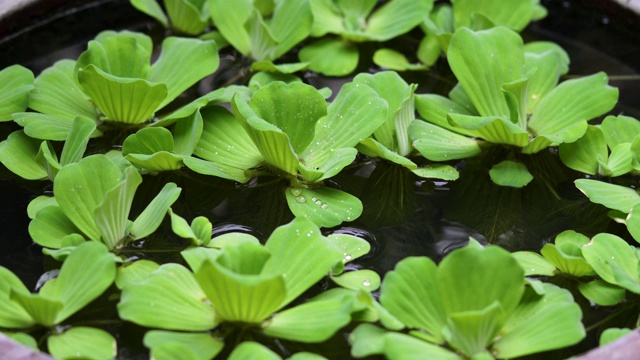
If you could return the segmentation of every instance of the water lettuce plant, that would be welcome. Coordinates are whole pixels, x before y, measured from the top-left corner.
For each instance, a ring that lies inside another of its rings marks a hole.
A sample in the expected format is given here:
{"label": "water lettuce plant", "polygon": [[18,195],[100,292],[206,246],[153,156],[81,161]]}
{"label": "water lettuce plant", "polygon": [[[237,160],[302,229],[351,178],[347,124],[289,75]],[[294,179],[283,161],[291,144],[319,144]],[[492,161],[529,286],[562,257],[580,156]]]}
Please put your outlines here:
{"label": "water lettuce plant", "polygon": [[13,119],[11,115],[16,112],[24,111],[27,108],[29,99],[29,92],[33,87],[34,77],[32,72],[28,69],[19,65],[13,65],[0,71],[0,103],[0,122],[9,121]]}
{"label": "water lettuce plant", "polygon": [[[408,334],[390,331],[368,324],[360,325],[351,335],[353,357],[363,357],[374,354],[383,354],[393,359],[419,355],[440,359],[484,358],[512,358],[574,344],[586,336],[581,320],[581,311],[568,291],[550,284],[536,284],[525,286],[524,273],[517,262],[506,250],[493,246],[484,248],[472,239],[468,245],[451,253],[437,266],[432,260],[422,257],[410,257],[399,262],[394,270],[386,274],[381,287],[380,303],[409,329]],[[501,272],[493,271],[497,267]]]}
{"label": "water lettuce plant", "polygon": [[2,303],[0,310],[0,331],[22,331],[22,338],[34,346],[36,342],[30,334],[39,326],[49,329],[46,339],[49,352],[58,358],[80,357],[90,359],[113,358],[116,354],[116,341],[111,334],[102,329],[84,326],[74,326],[69,318],[102,294],[114,281],[116,274],[116,263],[119,259],[109,252],[103,244],[90,242],[79,245],[62,266],[57,277],[49,280],[42,286],[37,294],[32,294],[18,278],[4,267],[0,267],[0,299]]}
{"label": "water lettuce plant", "polygon": [[[215,343],[218,352],[222,347],[220,341],[201,331],[214,330],[214,335],[230,324],[261,332],[268,336],[303,342],[319,342],[325,340],[350,321],[351,303],[336,299],[309,301],[293,306],[287,306],[327,274],[337,264],[342,262],[346,255],[338,244],[342,241],[340,237],[329,238],[322,236],[317,226],[307,219],[297,218],[275,230],[263,246],[250,238],[213,239],[207,248],[191,248],[183,253],[192,271],[178,264],[163,264],[141,278],[124,283],[118,310],[122,318],[142,325],[171,331],[154,331],[147,334],[144,341],[152,346],[152,353],[158,347],[171,343],[188,344],[197,337],[208,337],[207,342],[199,341],[200,347],[208,345],[212,351]],[[147,338],[160,336],[164,341],[152,341]],[[172,331],[188,331],[201,333],[179,334]]]}
{"label": "water lettuce plant", "polygon": [[40,203],[39,209],[33,211],[35,215],[29,226],[29,232],[34,241],[43,247],[56,249],[65,248],[73,248],[87,240],[104,243],[111,251],[127,243],[146,237],[157,229],[172,203],[176,201],[181,190],[173,183],[166,184],[160,192],[133,222],[128,219],[135,192],[143,178],[133,166],[122,167],[105,155],[91,155],[73,164],[67,165],[59,171],[54,183],[54,199]]}
{"label": "water lettuce plant", "polygon": [[311,29],[311,36],[322,38],[302,48],[299,53],[300,61],[309,62],[309,69],[330,76],[344,76],[353,72],[357,67],[359,60],[359,51],[356,44],[362,42],[383,42],[408,32],[419,24],[424,16],[429,13],[433,5],[433,0],[392,0],[377,8],[378,1],[372,0],[360,1],[340,0],[309,0],[313,14],[313,25]]}
{"label": "water lettuce plant", "polygon": [[[437,95],[429,94],[416,96],[416,109],[428,123],[415,122],[409,134],[414,141],[421,140],[423,147],[416,147],[425,157],[432,160],[459,159],[477,155],[484,144],[495,144],[518,148],[522,154],[532,154],[549,147],[578,140],[587,131],[588,121],[611,110],[617,101],[618,90],[607,85],[607,76],[603,73],[565,81],[557,85],[560,75],[567,73],[568,59],[563,50],[553,43],[532,43],[525,46],[517,33],[505,27],[499,26],[487,30],[475,31],[462,27],[451,37],[447,57],[450,66],[459,82],[447,98]],[[513,158],[495,165],[491,177],[496,184],[518,187],[526,185],[532,178],[524,164],[518,162],[513,153]],[[586,106],[571,106],[577,102]]]}

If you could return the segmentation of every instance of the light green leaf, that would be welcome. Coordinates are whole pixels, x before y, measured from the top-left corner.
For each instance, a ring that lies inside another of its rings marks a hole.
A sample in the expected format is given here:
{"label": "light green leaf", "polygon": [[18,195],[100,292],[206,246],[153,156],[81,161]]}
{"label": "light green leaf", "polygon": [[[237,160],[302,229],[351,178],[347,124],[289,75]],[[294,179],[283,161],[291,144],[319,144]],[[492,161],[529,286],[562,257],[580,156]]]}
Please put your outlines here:
{"label": "light green leaf", "polygon": [[19,332],[12,333],[12,332],[3,331],[2,334],[12,340],[34,350],[39,350],[38,345],[35,339],[30,335],[25,333]]}
{"label": "light green leaf", "polygon": [[524,271],[525,276],[539,275],[546,276],[554,276],[556,268],[548,261],[542,256],[536,253],[527,251],[520,251],[512,253],[512,255],[517,261],[520,265]]}
{"label": "light green leaf", "polygon": [[271,33],[278,42],[275,53],[276,58],[281,56],[286,53],[303,40],[309,36],[314,19],[313,18],[309,1],[305,0],[293,0],[291,1],[277,2],[269,26]]}
{"label": "light green leaf", "polygon": [[335,233],[327,236],[328,240],[338,246],[343,252],[343,256],[342,263],[346,263],[369,253],[371,246],[368,241],[352,235],[339,233]]}
{"label": "light green leaf", "polygon": [[417,168],[416,164],[410,160],[389,149],[372,138],[366,138],[358,144],[357,148],[359,152],[371,157],[379,157],[394,163],[412,170]]}
{"label": "light green leaf", "polygon": [[13,65],[0,70],[0,122],[13,120],[11,114],[25,111],[29,103],[29,92],[34,86],[34,75],[30,70],[20,65]]}
{"label": "light green leaf", "polygon": [[172,152],[174,149],[174,144],[172,135],[170,131],[164,128],[159,128],[153,127],[151,128],[145,128],[127,137],[123,143],[122,151],[124,156],[132,153],[137,154],[145,154],[149,155],[161,151],[167,151]]}
{"label": "light green leaf", "polygon": [[594,175],[598,172],[600,161],[606,163],[608,159],[608,150],[604,135],[600,128],[593,126],[589,126],[586,132],[581,138],[574,142],[570,143],[562,143],[559,147],[559,154],[562,162],[570,168],[587,174]]}
{"label": "light green leaf", "polygon": [[285,191],[287,202],[292,212],[298,217],[302,217],[307,218],[320,227],[332,227],[346,221],[348,222],[357,219],[361,214],[363,209],[361,201],[356,197],[340,190],[327,187],[322,187],[314,189],[307,188],[291,187]]}
{"label": "light green leaf", "polygon": [[619,285],[633,291],[635,289],[629,289],[629,285],[620,283],[618,278],[615,272],[620,272],[627,275],[636,285],[640,285],[640,278],[638,272],[638,260],[635,254],[635,249],[622,239],[612,234],[601,233],[593,237],[591,242],[582,247],[582,253],[584,257],[602,279],[609,283]]}
{"label": "light green leaf", "polygon": [[[567,70],[569,60],[565,51],[558,46],[548,45],[553,43],[542,43],[531,46],[531,42],[525,45],[525,66],[529,75],[526,104],[527,114],[531,114],[534,110],[541,99],[545,97],[557,85],[560,75]],[[545,52],[542,50],[546,47],[548,47]]]}
{"label": "light green leaf", "polygon": [[582,315],[579,305],[573,301],[571,294],[566,290],[550,284],[544,284],[545,294],[541,297],[532,290],[526,291],[520,303],[511,316],[503,329],[504,333],[492,346],[492,350],[497,352],[499,358],[513,358],[544,351],[566,347],[577,343],[585,337],[586,333],[581,321]]}
{"label": "light green leaf", "polygon": [[607,116],[602,122],[600,126],[606,140],[608,146],[613,149],[620,144],[627,143],[632,143],[640,132],[640,121],[628,116],[618,115],[620,116]]}
{"label": "light green leaf", "polygon": [[518,162],[506,160],[495,165],[490,169],[489,174],[493,182],[499,185],[520,188],[526,186],[533,178],[533,177],[528,170],[525,164]]}
{"label": "light green leaf", "polygon": [[49,280],[56,282],[47,285],[41,289],[41,295],[61,302],[63,307],[56,317],[56,324],[61,322],[81,309],[103,293],[114,281],[116,274],[116,257],[108,251],[104,245],[96,242],[86,242],[79,245],[66,259],[61,269],[58,277],[54,280]]}
{"label": "light green leaf", "polygon": [[391,49],[384,48],[382,49],[378,49],[374,54],[373,58],[373,62],[377,65],[383,68],[399,71],[414,70],[423,70],[428,69],[428,65],[410,63],[408,59],[401,53],[395,50]]}
{"label": "light green leaf", "polygon": [[381,304],[408,327],[421,330],[431,335],[436,343],[443,343],[444,339],[441,332],[446,323],[446,316],[444,305],[437,289],[436,276],[436,266],[433,261],[425,257],[410,257],[399,262],[393,271],[387,273],[382,283],[380,299]]}
{"label": "light green leaf", "polygon": [[518,34],[504,27],[496,27],[489,30],[475,32],[467,28],[459,28],[453,36],[447,52],[447,57],[451,68],[481,116],[499,116],[509,118],[510,112],[507,102],[502,90],[502,85],[520,80],[525,77],[524,68],[524,52],[522,40]]}
{"label": "light green leaf", "polygon": [[219,59],[217,47],[215,41],[204,41],[197,39],[169,37],[162,42],[162,50],[159,58],[151,67],[147,80],[152,83],[162,83],[166,85],[167,92],[161,103],[152,110],[162,108],[168,104],[190,87],[205,77],[212,74],[219,67]]}
{"label": "light green leaf", "polygon": [[450,337],[448,341],[454,347],[469,357],[473,357],[483,353],[488,345],[492,342],[493,338],[497,335],[505,321],[507,316],[503,310],[499,301],[496,300],[494,303],[481,310],[466,311],[457,313],[452,313],[448,315],[448,320],[447,331],[450,331]]}
{"label": "light green leaf", "polygon": [[561,272],[567,274],[578,277],[592,275],[594,275],[593,269],[585,260],[581,255],[580,249],[579,247],[575,247],[569,244],[557,244],[556,245],[550,244],[545,244],[541,251],[542,255]]}
{"label": "light green leaf", "polygon": [[537,2],[533,1],[516,1],[503,4],[499,4],[493,1],[483,0],[454,0],[452,7],[454,11],[455,27],[457,28],[465,26],[470,26],[472,18],[474,14],[479,14],[489,19],[496,25],[504,25],[516,31],[521,31],[535,18],[537,14],[534,10]]}
{"label": "light green leaf", "polygon": [[229,356],[228,360],[251,360],[255,359],[266,360],[281,360],[281,357],[263,345],[256,342],[250,341],[243,341],[240,345],[236,346]]}
{"label": "light green leaf", "polygon": [[406,33],[418,25],[426,14],[429,14],[433,6],[433,0],[392,0],[385,4],[374,12],[367,20],[366,32],[366,36],[376,41],[385,41]]}
{"label": "light green leaf", "polygon": [[[256,75],[261,74],[266,80],[270,76],[274,79],[279,79],[286,83],[297,81],[301,82],[301,79],[291,74],[307,69],[309,64],[304,62],[280,64],[274,64],[273,62],[265,60],[251,63],[251,70],[257,73],[252,76],[251,84]],[[262,83],[266,86],[266,82],[259,82]],[[250,89],[253,86],[249,85]],[[261,86],[256,87],[260,88]]]}
{"label": "light green leaf", "polygon": [[410,171],[418,176],[423,178],[440,179],[447,181],[453,181],[458,179],[459,175],[458,171],[454,167],[447,165],[437,164],[432,165],[427,165],[423,167],[412,170]]}
{"label": "light green leaf", "polygon": [[140,11],[152,17],[162,24],[165,27],[169,28],[169,20],[160,6],[157,0],[130,0],[131,5]]}
{"label": "light green leaf", "polygon": [[121,182],[122,173],[118,166],[104,155],[93,155],[83,159],[77,163],[67,165],[59,171],[54,184],[54,193],[57,201],[66,216],[86,235],[92,240],[100,241],[101,233],[95,222],[94,213],[107,194]]}
{"label": "light green leaf", "polygon": [[105,194],[102,200],[95,209],[94,214],[95,223],[101,234],[101,239],[107,246],[111,250],[123,244],[127,235],[127,230],[129,223],[128,217],[136,190],[142,181],[142,177],[135,168],[129,167],[125,171],[121,182]]}
{"label": "light green leaf", "polygon": [[413,121],[409,128],[409,136],[413,143],[413,147],[422,155],[429,160],[438,161],[444,161],[468,158],[478,155],[481,151],[480,143],[476,140],[456,133],[436,125],[423,121]]}
{"label": "light green leaf", "polygon": [[13,115],[15,122],[24,127],[24,133],[33,138],[47,140],[63,141],[67,138],[73,123],[73,118],[65,118],[30,112],[23,113],[14,113]]}
{"label": "light green leaf", "polygon": [[[540,100],[528,123],[529,128],[535,135],[558,136],[563,142],[572,142],[578,140],[582,134],[567,134],[565,129],[590,120],[611,110],[618,100],[618,90],[607,85],[608,76],[601,72],[596,74],[578,79],[568,80],[562,83]],[[574,104],[584,104],[584,106],[578,106]]]}
{"label": "light green leaf", "polygon": [[245,129],[263,157],[265,162],[291,175],[297,175],[298,157],[291,144],[288,135],[276,126],[258,117],[246,101],[238,96],[234,96],[232,103],[233,109],[237,119]]}
{"label": "light green leaf", "polygon": [[96,123],[92,120],[85,117],[79,116],[74,119],[73,124],[65,142],[60,159],[60,165],[64,166],[68,164],[78,162],[83,156],[88,144],[89,138],[96,128]]}
{"label": "light green leaf", "polygon": [[200,111],[196,110],[193,114],[181,119],[178,119],[174,128],[173,136],[174,140],[174,149],[175,153],[180,155],[189,156],[193,154],[201,137],[203,130],[203,119]]}
{"label": "light green leaf", "polygon": [[336,300],[329,300],[327,301],[313,301],[279,312],[262,325],[265,334],[271,336],[296,341],[308,343],[319,342],[326,340],[351,321],[351,304]]}
{"label": "light green leaf", "polygon": [[240,169],[248,169],[257,166],[263,159],[258,149],[242,126],[228,110],[218,106],[211,106],[202,110],[203,124],[202,134],[198,143],[195,149],[194,154],[206,160],[225,164]]}
{"label": "light green leaf", "polygon": [[48,206],[58,206],[54,196],[41,195],[31,200],[28,205],[27,210],[28,217],[31,219],[35,218],[37,213],[42,209]]}
{"label": "light green leaf", "polygon": [[331,279],[337,284],[345,288],[356,290],[363,290],[369,292],[377,290],[380,285],[380,276],[374,271],[366,269],[359,270],[346,272],[338,276],[332,276]]}
{"label": "light green leaf", "polygon": [[629,213],[634,206],[638,203],[640,203],[640,197],[635,189],[613,184],[606,183],[601,181],[589,179],[579,179],[574,181],[576,187],[588,197],[591,202],[603,205],[610,209],[618,210],[624,213]]}
{"label": "light green leaf", "polygon": [[400,360],[417,360],[427,358],[435,360],[461,360],[462,357],[447,349],[405,334],[391,332],[385,335],[385,340],[384,344],[385,348],[384,354],[389,358]]}
{"label": "light green leaf", "polygon": [[325,98],[312,86],[297,82],[286,84],[282,82],[274,82],[259,89],[253,96],[249,104],[257,116],[275,126],[288,136],[294,152],[300,153],[307,147],[314,137],[314,131],[317,121],[328,113]]}
{"label": "light green leaf", "polygon": [[82,231],[76,227],[72,221],[67,217],[62,209],[57,204],[44,207],[39,211],[29,225],[29,234],[36,243],[44,247],[53,248],[61,248],[63,240],[67,235],[74,234],[82,234]]}
{"label": "light green leaf", "polygon": [[356,69],[359,59],[359,52],[356,46],[335,38],[324,38],[302,48],[298,54],[300,61],[309,63],[309,70],[329,76],[344,76],[350,74]]}
{"label": "light green leaf", "polygon": [[601,168],[601,173],[606,176],[615,177],[623,175],[633,170],[633,158],[634,154],[631,148],[632,143],[624,143],[616,146],[612,149],[607,164],[600,164]]}
{"label": "light green leaf", "polygon": [[295,218],[291,223],[278,227],[271,235],[264,246],[273,254],[263,268],[262,274],[277,274],[282,276],[286,286],[286,297],[280,306],[284,306],[296,298],[329,273],[333,266],[341,261],[343,254],[335,244],[322,236],[318,227],[309,220],[302,218]]}
{"label": "light green leaf", "polygon": [[[252,323],[259,323],[266,319],[279,308],[286,295],[285,283],[281,275],[255,274],[247,274],[235,272],[219,264],[220,257],[214,262],[206,261],[195,271],[195,277],[220,317],[226,321]],[[255,253],[245,252],[243,261],[248,261]],[[246,244],[247,245],[262,247],[258,245]]]}
{"label": "light green leaf", "polygon": [[221,250],[217,248],[203,247],[188,247],[188,248],[180,252],[181,256],[185,259],[186,262],[193,271],[198,271],[199,269],[205,261],[215,262],[217,258],[222,254]]}
{"label": "light green leaf", "polygon": [[[471,111],[464,106],[443,96],[435,94],[417,94],[415,97],[415,107],[419,114],[427,121],[437,126],[460,134],[472,136],[473,132],[449,123],[447,114],[454,113],[465,115],[478,115],[475,111]],[[462,89],[459,85],[453,89]],[[469,103],[471,108],[473,108],[473,105]]]}
{"label": "light green leaf", "polygon": [[145,280],[152,272],[158,269],[160,265],[150,260],[143,259],[137,260],[131,263],[127,263],[117,268],[117,275],[115,281],[117,287],[121,289],[130,284]]}
{"label": "light green leaf", "polygon": [[[157,348],[167,344],[177,343],[185,346],[192,351],[196,355],[198,359],[213,359],[222,349],[224,344],[219,340],[215,338],[210,334],[198,333],[187,333],[153,330],[146,333],[143,340],[144,345],[153,352]],[[154,357],[155,359],[162,360],[162,358]]]}
{"label": "light green leaf", "polygon": [[625,221],[628,231],[637,242],[640,242],[640,203],[634,205],[631,209]]}
{"label": "light green leaf", "polygon": [[10,300],[10,296],[12,292],[28,293],[28,290],[16,275],[4,267],[0,266],[0,301],[2,301],[3,305],[0,309],[0,326],[4,328],[16,329],[21,328],[27,328],[35,323],[33,318],[18,303]]}
{"label": "light green leaf", "polygon": [[235,181],[241,183],[245,183],[251,179],[252,174],[244,169],[237,168],[223,164],[204,160],[193,157],[185,157],[183,160],[185,166],[198,173],[202,174],[216,176],[225,179]]}
{"label": "light green leaf", "polygon": [[28,180],[40,180],[48,178],[48,174],[43,165],[36,161],[36,157],[39,151],[42,141],[34,139],[26,135],[22,130],[11,132],[5,141],[0,142],[0,162],[11,171],[21,177]]}
{"label": "light green leaf", "polygon": [[144,326],[174,330],[197,331],[206,331],[215,327],[218,323],[215,312],[208,302],[206,295],[201,289],[190,271],[178,264],[165,264],[141,281],[127,284],[123,287],[121,299],[118,305],[118,313],[121,318]]}
{"label": "light green leaf", "polygon": [[587,283],[579,284],[578,289],[582,295],[590,301],[601,306],[612,306],[625,300],[626,290],[618,285],[611,284],[601,279],[597,279]]}
{"label": "light green leaf", "polygon": [[628,328],[608,328],[601,333],[599,342],[599,346],[603,346],[609,343],[613,342],[622,337],[628,334],[633,332],[633,330]]}
{"label": "light green leaf", "polygon": [[[95,121],[99,119],[98,113],[91,101],[83,92],[76,80],[74,75],[75,61],[67,60],[60,60],[50,67],[46,69],[36,78],[34,89],[30,91],[29,107],[38,112],[60,118],[71,120],[78,116],[82,116],[87,117]],[[60,91],[60,89],[65,89],[65,91]]]}
{"label": "light green leaf", "polygon": [[63,359],[80,358],[94,360],[108,359],[116,357],[117,353],[117,346],[115,338],[107,332],[101,329],[86,327],[74,327],[60,334],[54,334],[47,338],[47,345],[50,353],[57,358]]}
{"label": "light green leaf", "polygon": [[170,19],[172,27],[181,32],[191,35],[197,35],[202,33],[209,25],[209,15],[208,2],[206,1],[180,0],[165,0],[164,2]]}
{"label": "light green leaf", "polygon": [[499,117],[493,116],[481,117],[451,113],[447,115],[451,123],[467,130],[473,130],[472,135],[486,140],[493,143],[510,145],[522,147],[526,145],[529,141],[529,134],[517,125],[513,123],[506,117]]}
{"label": "light green leaf", "polygon": [[160,225],[170,207],[177,199],[181,192],[181,188],[177,187],[174,183],[167,183],[143,211],[134,221],[129,231],[132,240],[137,240],[146,237],[155,231]]}
{"label": "light green leaf", "polygon": [[75,70],[76,74],[91,64],[105,72],[117,77],[142,79],[147,77],[149,69],[149,65],[152,49],[152,40],[148,35],[127,30],[119,32],[109,30],[99,33],[94,40],[89,42],[88,49],[79,56]]}
{"label": "light green leaf", "polygon": [[61,302],[41,296],[37,294],[33,294],[14,289],[11,289],[7,300],[9,300],[19,305],[29,316],[37,324],[48,327],[52,326],[56,324],[56,319],[63,306]]}
{"label": "light green leaf", "polygon": [[349,336],[349,340],[351,347],[351,356],[358,358],[384,353],[384,336],[387,332],[383,329],[373,325],[364,323],[357,326]]}
{"label": "light green leaf", "polygon": [[249,34],[245,26],[251,15],[253,8],[253,2],[250,0],[244,0],[234,1],[230,3],[224,0],[211,0],[209,6],[213,22],[224,37],[232,46],[245,56],[249,55],[251,51],[251,46]]}

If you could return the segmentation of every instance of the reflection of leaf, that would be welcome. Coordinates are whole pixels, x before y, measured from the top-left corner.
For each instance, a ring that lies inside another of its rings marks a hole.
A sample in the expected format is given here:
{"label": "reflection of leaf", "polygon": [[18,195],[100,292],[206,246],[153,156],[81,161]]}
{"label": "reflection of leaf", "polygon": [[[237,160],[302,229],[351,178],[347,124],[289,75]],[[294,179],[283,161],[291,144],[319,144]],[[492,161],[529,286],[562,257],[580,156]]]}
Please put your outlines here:
{"label": "reflection of leaf", "polygon": [[361,194],[363,205],[363,212],[361,220],[368,224],[375,224],[375,226],[385,226],[403,223],[409,216],[413,214],[415,203],[415,198],[413,186],[415,176],[410,171],[403,167],[387,162],[378,162],[374,170],[363,189]]}

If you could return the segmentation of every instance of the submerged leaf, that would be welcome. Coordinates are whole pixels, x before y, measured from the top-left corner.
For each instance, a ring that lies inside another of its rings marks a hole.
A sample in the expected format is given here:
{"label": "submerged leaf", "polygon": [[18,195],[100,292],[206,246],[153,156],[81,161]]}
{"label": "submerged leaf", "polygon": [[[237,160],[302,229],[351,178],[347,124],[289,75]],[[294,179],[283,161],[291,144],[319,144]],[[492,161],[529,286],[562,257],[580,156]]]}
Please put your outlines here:
{"label": "submerged leaf", "polygon": [[505,160],[493,166],[489,172],[490,175],[493,182],[499,185],[519,188],[528,184],[534,178],[528,170],[525,164],[509,160]]}

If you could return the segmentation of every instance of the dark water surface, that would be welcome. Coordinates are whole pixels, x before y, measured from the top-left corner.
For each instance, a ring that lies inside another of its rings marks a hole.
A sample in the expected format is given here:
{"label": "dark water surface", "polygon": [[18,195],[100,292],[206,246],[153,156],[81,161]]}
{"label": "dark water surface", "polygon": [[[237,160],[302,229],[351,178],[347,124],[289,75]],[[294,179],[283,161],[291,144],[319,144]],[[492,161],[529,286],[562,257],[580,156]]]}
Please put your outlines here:
{"label": "dark water surface", "polygon": [[[490,182],[487,172],[492,165],[503,160],[508,150],[497,147],[476,158],[459,163],[461,178],[452,183],[421,180],[401,167],[364,158],[332,180],[329,185],[341,188],[359,197],[365,206],[361,219],[326,231],[330,233],[348,233],[368,239],[373,251],[352,266],[372,269],[383,275],[407,256],[428,256],[438,261],[450,251],[464,245],[471,235],[482,243],[497,244],[511,251],[526,250],[537,251],[560,232],[569,229],[591,235],[606,231],[628,238],[625,229],[609,220],[603,207],[591,204],[572,184],[579,174],[565,168],[554,151],[519,158],[533,172],[534,180],[523,189],[499,187]],[[542,1],[550,11],[547,18],[530,26],[523,34],[525,41],[548,40],[556,42],[568,51],[571,59],[569,78],[606,70],[610,77],[610,84],[620,89],[620,102],[612,113],[640,117],[640,22],[637,17],[620,12],[604,2]],[[0,69],[18,62],[38,73],[60,59],[77,57],[100,30],[126,28],[150,33],[155,40],[161,39],[164,31],[128,5],[126,0],[104,0],[92,2],[57,0],[62,10],[49,19],[38,14],[37,9],[24,10],[19,21],[3,21],[0,28]],[[215,235],[238,230],[265,240],[274,228],[293,219],[284,199],[285,183],[268,178],[253,180],[246,186],[186,171],[146,176],[136,196],[136,204],[145,205],[168,180],[175,182],[184,189],[174,210],[186,219],[204,214],[213,222]],[[0,165],[0,264],[14,272],[32,289],[43,272],[60,266],[55,261],[43,258],[40,247],[31,242],[27,229],[26,206],[31,199],[51,189],[50,183],[22,181]],[[140,340],[146,329],[128,323],[114,322],[116,300],[106,294],[71,320],[90,321],[99,318],[119,339],[120,359],[147,358]],[[544,359],[563,358],[595,346],[600,321],[611,315],[606,325],[633,326],[637,317],[637,303],[632,298],[627,306],[616,309],[594,309],[584,302],[585,326],[593,328],[586,341],[571,349],[537,356]],[[122,254],[134,258],[148,258],[159,262],[182,261],[177,253],[187,245],[171,233],[169,224],[165,222],[159,233],[124,250]],[[420,84],[418,93],[433,92],[445,94],[455,83],[445,61],[440,61],[431,72],[410,72],[403,74],[407,81]],[[219,72],[201,84],[191,95],[216,88],[230,79],[245,65],[232,53],[224,53]],[[332,359],[345,358],[348,351],[344,335],[339,333],[328,343],[304,347],[308,351],[317,351]],[[312,85],[338,88],[344,81],[309,74],[305,77]],[[262,339],[283,354],[296,350],[298,345]],[[416,48],[418,39],[406,36],[390,45],[399,48]],[[20,127],[11,123],[0,123],[0,139]],[[553,279],[570,289],[576,285],[568,279]],[[358,71],[377,70],[370,64],[363,64]],[[638,178],[629,177],[621,180],[637,184]],[[315,292],[329,285],[321,283]],[[132,217],[142,209],[133,209]],[[247,334],[238,334],[239,341]]]}

